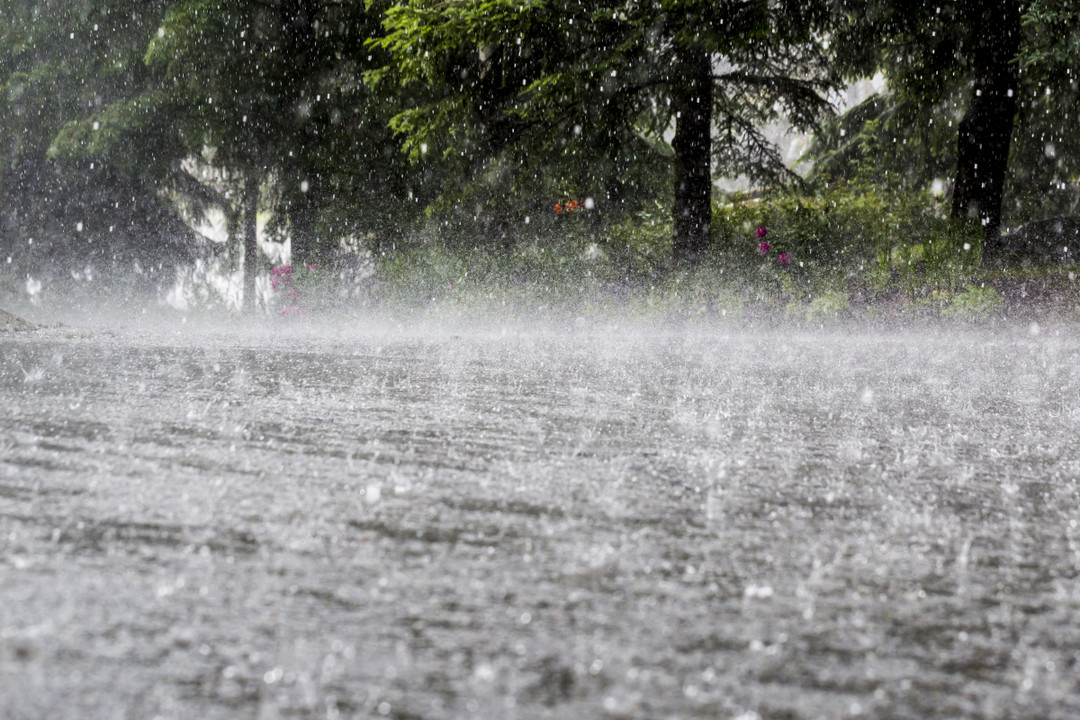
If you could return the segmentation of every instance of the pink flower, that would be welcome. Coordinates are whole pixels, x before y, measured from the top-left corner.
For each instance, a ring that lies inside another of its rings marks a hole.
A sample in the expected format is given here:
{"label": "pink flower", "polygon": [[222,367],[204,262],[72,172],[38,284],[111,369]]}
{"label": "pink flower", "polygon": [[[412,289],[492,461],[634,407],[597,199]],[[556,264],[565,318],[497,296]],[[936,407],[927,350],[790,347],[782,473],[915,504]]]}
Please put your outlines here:
{"label": "pink flower", "polygon": [[767,236],[768,230],[763,226],[758,226],[756,233],[756,237],[760,240]]}
{"label": "pink flower", "polygon": [[286,294],[288,298],[294,298],[298,296],[299,294],[297,290],[292,288],[290,288]]}
{"label": "pink flower", "polygon": [[317,266],[315,265],[317,264],[310,264],[308,267],[309,270],[315,270]]}
{"label": "pink flower", "polygon": [[778,257],[778,262],[781,267],[787,267],[790,265],[791,259],[790,255],[787,253],[780,253]]}
{"label": "pink flower", "polygon": [[758,250],[759,254],[764,255],[768,254],[771,248],[770,244],[765,241],[761,241],[758,246]]}
{"label": "pink flower", "polygon": [[282,315],[292,315],[301,314],[305,312],[304,308],[297,306],[293,306],[283,306],[280,311]]}
{"label": "pink flower", "polygon": [[272,289],[276,290],[279,286],[279,282],[278,278],[274,277],[271,279]]}

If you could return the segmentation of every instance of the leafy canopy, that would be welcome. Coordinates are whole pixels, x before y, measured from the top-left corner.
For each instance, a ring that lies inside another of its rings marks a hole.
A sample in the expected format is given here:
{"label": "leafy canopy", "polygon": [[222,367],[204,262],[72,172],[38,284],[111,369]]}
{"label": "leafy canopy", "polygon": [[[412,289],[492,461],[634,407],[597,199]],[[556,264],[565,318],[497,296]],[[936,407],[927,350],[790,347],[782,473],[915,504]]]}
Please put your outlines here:
{"label": "leafy canopy", "polygon": [[[765,139],[761,126],[784,117],[800,128],[814,128],[829,108],[822,95],[831,85],[830,67],[820,31],[826,15],[816,2],[750,0],[638,2],[580,2],[573,0],[406,0],[387,9],[384,35],[370,45],[389,54],[389,64],[368,74],[368,80],[403,88],[422,86],[431,94],[428,102],[403,110],[390,122],[414,159],[434,153],[470,178],[499,161],[527,172],[512,172],[514,182],[524,189],[539,177],[530,156],[544,157],[548,172],[615,202],[632,196],[646,202],[669,189],[655,178],[671,162],[670,134],[677,118],[672,96],[685,81],[677,56],[681,48],[692,47],[712,57],[714,93],[712,111],[717,129],[712,160],[718,174],[771,182],[791,177],[778,150]],[[654,168],[635,180],[634,169]]]}

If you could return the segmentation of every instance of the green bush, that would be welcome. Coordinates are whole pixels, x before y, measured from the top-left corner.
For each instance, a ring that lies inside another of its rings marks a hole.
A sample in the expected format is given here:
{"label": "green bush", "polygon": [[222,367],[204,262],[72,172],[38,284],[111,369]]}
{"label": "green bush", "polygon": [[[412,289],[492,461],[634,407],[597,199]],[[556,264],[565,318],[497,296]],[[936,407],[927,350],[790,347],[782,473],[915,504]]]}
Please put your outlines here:
{"label": "green bush", "polygon": [[805,311],[805,316],[808,321],[817,322],[834,320],[848,314],[851,309],[847,294],[840,290],[830,290],[812,298]]}
{"label": "green bush", "polygon": [[601,235],[599,246],[609,260],[612,274],[631,280],[652,277],[670,267],[672,252],[672,226],[669,213],[660,204],[616,224]]}
{"label": "green bush", "polygon": [[[982,317],[995,307],[993,294],[956,293],[956,288],[976,282],[982,253],[979,235],[953,231],[940,201],[927,193],[884,192],[853,184],[831,184],[814,193],[746,194],[719,198],[714,206],[713,243],[700,265],[691,270],[672,261],[670,211],[659,203],[604,225],[602,216],[587,212],[566,213],[520,227],[516,236],[500,247],[440,243],[438,232],[376,260],[376,277],[382,302],[406,307],[459,308],[464,312],[508,304],[583,314],[620,307],[634,315],[735,317],[764,312],[817,322],[850,315],[852,305],[871,306],[877,296],[910,309]],[[757,228],[766,228],[770,250],[764,257],[758,250]],[[780,252],[789,254],[791,263],[784,268],[778,261]]]}
{"label": "green bush", "polygon": [[942,310],[942,316],[959,319],[976,320],[985,320],[996,310],[1002,306],[1003,300],[999,292],[990,287],[978,287],[968,286],[965,290],[952,296],[951,300]]}
{"label": "green bush", "polygon": [[803,294],[812,295],[814,289],[844,287],[848,293],[871,296],[905,293],[913,301],[930,288],[950,292],[973,279],[982,262],[982,243],[979,228],[957,229],[951,224],[942,201],[928,192],[888,191],[859,184],[822,182],[817,193],[743,194],[718,201],[714,215],[715,261],[752,282],[769,279],[758,250],[757,227],[766,227],[771,257],[782,251],[790,255],[792,276]]}
{"label": "green bush", "polygon": [[863,272],[871,267],[881,249],[895,246],[944,228],[943,212],[938,202],[927,193],[886,193],[847,183],[824,183],[820,191],[811,193],[779,193],[769,196],[742,195],[721,200],[715,209],[713,230],[719,252],[726,254],[735,253],[754,255],[757,248],[756,227],[763,226],[769,230],[768,238],[774,247],[789,253],[801,267],[829,268],[848,274]]}

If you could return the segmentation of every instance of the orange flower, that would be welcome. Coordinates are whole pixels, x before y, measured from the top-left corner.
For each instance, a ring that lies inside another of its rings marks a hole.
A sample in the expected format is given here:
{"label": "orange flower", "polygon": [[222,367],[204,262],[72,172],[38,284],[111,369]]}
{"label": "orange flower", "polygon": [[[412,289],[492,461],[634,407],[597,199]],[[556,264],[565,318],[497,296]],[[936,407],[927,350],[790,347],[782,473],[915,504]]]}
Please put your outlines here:
{"label": "orange flower", "polygon": [[576,211],[579,207],[579,202],[575,200],[574,201],[570,201],[568,205],[568,210],[572,212],[572,211]]}
{"label": "orange flower", "polygon": [[560,203],[556,203],[554,207],[555,214],[560,216],[563,210],[562,206]]}

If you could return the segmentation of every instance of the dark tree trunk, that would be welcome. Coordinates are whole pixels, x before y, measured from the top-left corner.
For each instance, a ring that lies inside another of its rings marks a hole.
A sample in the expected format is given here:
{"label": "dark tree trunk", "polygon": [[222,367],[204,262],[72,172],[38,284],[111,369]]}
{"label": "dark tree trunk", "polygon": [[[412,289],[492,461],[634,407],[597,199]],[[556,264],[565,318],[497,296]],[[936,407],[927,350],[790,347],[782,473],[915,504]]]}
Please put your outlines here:
{"label": "dark tree trunk", "polygon": [[305,191],[298,188],[293,200],[289,203],[287,209],[289,220],[289,233],[291,245],[291,262],[297,265],[306,266],[312,264],[320,264],[324,261],[314,233],[315,221],[318,210],[316,202],[314,198],[316,190],[310,187]]}
{"label": "dark tree trunk", "polygon": [[243,215],[243,281],[242,312],[251,313],[255,308],[257,261],[258,246],[257,241],[257,210],[259,197],[258,178],[254,171],[249,171],[245,179],[243,202],[244,206]]}
{"label": "dark tree trunk", "polygon": [[[284,208],[288,220],[292,263],[303,266],[323,261],[314,232],[318,214],[318,200],[320,189],[309,164],[309,138],[306,118],[298,113],[293,113],[295,120],[286,130],[288,152],[283,154],[285,199]],[[315,92],[307,78],[312,50],[316,42],[316,30],[320,4],[315,0],[283,0],[279,8],[279,19],[282,29],[282,57],[286,58],[290,92],[289,101],[294,110],[306,101],[311,102],[310,93]]]}
{"label": "dark tree trunk", "polygon": [[1014,0],[982,0],[971,5],[971,23],[977,44],[974,57],[974,80],[970,104],[959,124],[957,166],[952,202],[952,218],[962,224],[976,221],[981,224],[986,247],[991,250],[997,240],[1001,224],[1003,190],[1017,103],[1018,86],[1017,67],[1013,60],[1019,51],[1021,30],[1021,6]]}
{"label": "dark tree trunk", "polygon": [[709,54],[701,50],[687,48],[679,50],[677,62],[677,82],[673,89],[673,99],[677,114],[675,134],[672,144],[675,156],[674,165],[673,246],[675,261],[694,264],[708,246],[711,221],[711,114],[712,92],[711,65]]}

